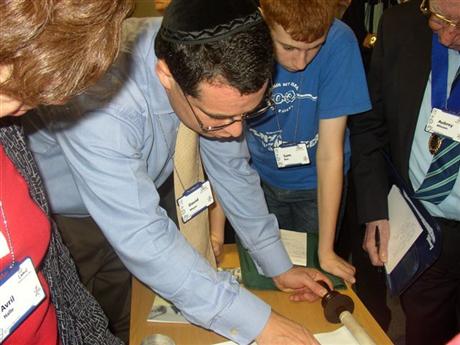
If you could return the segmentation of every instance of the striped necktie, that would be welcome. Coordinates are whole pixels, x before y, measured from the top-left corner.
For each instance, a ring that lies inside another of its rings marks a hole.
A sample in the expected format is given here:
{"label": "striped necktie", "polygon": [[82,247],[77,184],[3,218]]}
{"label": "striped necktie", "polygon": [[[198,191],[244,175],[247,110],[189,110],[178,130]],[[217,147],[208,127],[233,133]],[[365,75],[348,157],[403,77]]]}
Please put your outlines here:
{"label": "striped necktie", "polygon": [[[198,134],[181,123],[180,123],[177,135],[174,157],[174,183],[175,197],[177,201],[183,195],[185,190],[189,188],[198,182],[204,180],[204,175],[198,148]],[[187,222],[183,223],[179,209],[176,202],[176,208],[180,230],[189,243],[203,256],[208,260],[213,267],[216,267],[216,260],[211,246],[209,221],[207,209],[200,213]]]}
{"label": "striped necktie", "polygon": [[[415,194],[416,199],[417,198],[437,205],[447,198],[455,184],[459,173],[460,165],[460,143],[449,138],[443,138],[441,145],[433,157],[431,164],[423,182]],[[451,87],[451,93],[447,105],[447,109],[456,113],[460,113],[460,101],[457,93],[454,98],[453,90],[460,87],[460,66],[454,81]]]}

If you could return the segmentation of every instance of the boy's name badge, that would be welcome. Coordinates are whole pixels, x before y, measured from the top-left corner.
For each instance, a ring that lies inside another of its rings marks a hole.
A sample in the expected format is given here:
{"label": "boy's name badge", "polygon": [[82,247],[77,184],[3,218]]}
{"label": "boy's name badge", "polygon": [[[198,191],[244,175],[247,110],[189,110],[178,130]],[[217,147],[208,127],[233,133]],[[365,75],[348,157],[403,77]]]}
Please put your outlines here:
{"label": "boy's name badge", "polygon": [[183,223],[185,223],[191,219],[211,205],[214,201],[209,181],[205,181],[203,182],[199,182],[194,185],[190,188],[185,191],[182,197],[177,200]]}
{"label": "boy's name badge", "polygon": [[460,115],[455,115],[439,109],[433,108],[427,124],[425,128],[426,132],[434,133],[446,137],[450,138],[455,141],[460,142]]}
{"label": "boy's name badge", "polygon": [[15,265],[12,269],[2,272],[7,275],[0,280],[0,343],[10,335],[35,309],[45,298],[45,294],[39,280],[31,259],[27,258],[21,263]]}
{"label": "boy's name badge", "polygon": [[274,152],[277,165],[278,168],[290,167],[291,166],[305,165],[310,163],[306,143],[295,143],[293,144],[284,144],[274,148]]}

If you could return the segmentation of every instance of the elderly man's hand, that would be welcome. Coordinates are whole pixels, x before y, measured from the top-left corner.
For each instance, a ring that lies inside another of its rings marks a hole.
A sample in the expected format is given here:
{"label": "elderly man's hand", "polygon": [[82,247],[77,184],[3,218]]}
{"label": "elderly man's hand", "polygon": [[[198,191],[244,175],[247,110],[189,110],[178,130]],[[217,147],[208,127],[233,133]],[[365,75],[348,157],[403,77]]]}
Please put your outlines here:
{"label": "elderly man's hand", "polygon": [[365,236],[363,242],[363,248],[369,255],[371,262],[374,266],[383,266],[387,262],[388,252],[388,244],[390,236],[390,228],[389,221],[385,219],[381,219],[383,220],[378,220],[367,223],[366,224]]}

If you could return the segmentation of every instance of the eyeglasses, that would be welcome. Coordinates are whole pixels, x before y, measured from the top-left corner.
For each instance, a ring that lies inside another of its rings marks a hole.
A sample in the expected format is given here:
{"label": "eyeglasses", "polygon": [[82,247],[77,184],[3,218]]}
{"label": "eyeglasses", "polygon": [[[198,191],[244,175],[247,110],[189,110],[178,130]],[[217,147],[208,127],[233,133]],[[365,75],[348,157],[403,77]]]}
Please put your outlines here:
{"label": "eyeglasses", "polygon": [[421,11],[425,16],[429,17],[433,16],[438,22],[441,25],[447,25],[453,28],[458,29],[460,28],[460,24],[459,21],[456,21],[449,19],[442,15],[438,13],[431,11],[429,3],[429,0],[423,0],[420,6]]}
{"label": "eyeglasses", "polygon": [[239,115],[232,116],[227,118],[217,118],[203,112],[207,117],[215,121],[223,122],[221,125],[205,126],[197,115],[183,90],[181,89],[182,93],[188,104],[201,129],[205,132],[211,132],[218,131],[231,125],[235,123],[261,116],[270,109],[274,109],[274,103],[271,98],[272,94],[272,85],[271,81],[270,81],[266,91],[263,99],[260,103],[255,110]]}

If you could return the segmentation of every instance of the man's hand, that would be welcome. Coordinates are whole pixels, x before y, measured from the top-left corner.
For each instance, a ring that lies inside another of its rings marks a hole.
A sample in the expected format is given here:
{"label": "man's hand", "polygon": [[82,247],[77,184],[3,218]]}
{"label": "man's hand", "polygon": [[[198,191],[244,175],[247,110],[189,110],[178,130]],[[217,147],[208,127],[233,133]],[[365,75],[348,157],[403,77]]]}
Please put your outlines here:
{"label": "man's hand", "polygon": [[311,345],[319,345],[319,342],[314,338],[312,334],[300,325],[287,319],[272,311],[269,320],[260,334],[256,339],[257,345],[282,345],[286,344],[295,345]]}
{"label": "man's hand", "polygon": [[388,250],[388,243],[390,236],[390,228],[388,220],[382,219],[366,223],[366,230],[364,239],[363,244],[363,248],[369,255],[371,262],[374,266],[383,266],[387,262]]}
{"label": "man's hand", "polygon": [[331,251],[331,252],[325,254],[319,253],[319,259],[320,265],[323,270],[341,278],[348,282],[352,284],[355,283],[355,274],[356,270],[355,267]]}
{"label": "man's hand", "polygon": [[322,273],[315,269],[295,266],[288,271],[280,275],[273,278],[274,283],[281,291],[294,293],[290,296],[290,300],[295,301],[302,301],[306,300],[311,302],[325,295],[328,291],[316,281],[324,281],[332,290],[333,286],[329,279]]}

